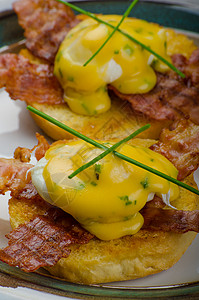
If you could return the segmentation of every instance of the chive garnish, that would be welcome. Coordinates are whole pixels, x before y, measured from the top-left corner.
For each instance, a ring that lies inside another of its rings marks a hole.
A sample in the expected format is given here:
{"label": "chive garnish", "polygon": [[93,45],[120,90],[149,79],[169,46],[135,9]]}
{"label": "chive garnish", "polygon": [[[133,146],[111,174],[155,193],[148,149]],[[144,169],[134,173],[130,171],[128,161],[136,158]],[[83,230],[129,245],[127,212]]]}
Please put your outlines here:
{"label": "chive garnish", "polygon": [[86,66],[102,49],[112,37],[114,34],[118,29],[121,24],[124,20],[130,13],[133,8],[139,0],[134,0],[127,9],[123,15],[121,19],[117,25],[105,41],[91,57],[85,62],[83,66]]}
{"label": "chive garnish", "polygon": [[[112,146],[109,148],[105,147],[108,149],[102,153],[101,154],[97,156],[93,159],[76,170],[71,174],[67,177],[70,179],[71,179],[79,173],[88,168],[95,163],[103,158],[107,155],[112,152],[114,152],[115,155],[115,150],[121,145],[124,143],[128,142],[128,141],[136,136],[150,127],[150,124],[146,124],[146,125],[140,128],[125,138],[116,143]],[[96,166],[98,166],[97,164]]]}
{"label": "chive garnish", "polygon": [[[99,180],[99,176],[101,172],[101,164],[95,164],[95,171],[96,179]],[[75,176],[74,174],[73,178]],[[67,177],[70,178],[70,176]]]}
{"label": "chive garnish", "polygon": [[[152,49],[136,39],[124,31],[119,28],[116,30],[131,40],[136,43],[149,52],[155,56],[161,61],[166,64],[169,68],[176,72],[177,74],[183,78],[185,78],[185,74],[183,73],[178,69],[171,63],[154,51]],[[99,22],[100,23],[102,23],[114,29],[115,29],[115,26],[99,18],[93,13],[91,13],[82,9],[71,3],[66,2],[62,0],[55,0],[57,1],[68,6],[73,9],[82,14],[84,14]]]}
{"label": "chive garnish", "polygon": [[142,185],[144,189],[148,188],[149,183],[148,182],[148,177],[147,177],[142,181],[139,183]]}
{"label": "chive garnish", "polygon": [[132,204],[132,201],[130,201],[128,195],[124,195],[126,196],[119,196],[119,199],[124,201],[126,206]]}
{"label": "chive garnish", "polygon": [[[77,137],[95,146],[104,150],[111,149],[104,145],[80,133],[66,125],[62,123],[50,116],[36,109],[29,105],[28,104],[27,109],[32,112],[43,118],[57,126],[63,129]],[[139,162],[135,160],[116,151],[112,152],[118,157],[128,162],[148,171],[171,182],[198,195],[199,195],[199,190],[196,189],[170,176],[150,167]]]}

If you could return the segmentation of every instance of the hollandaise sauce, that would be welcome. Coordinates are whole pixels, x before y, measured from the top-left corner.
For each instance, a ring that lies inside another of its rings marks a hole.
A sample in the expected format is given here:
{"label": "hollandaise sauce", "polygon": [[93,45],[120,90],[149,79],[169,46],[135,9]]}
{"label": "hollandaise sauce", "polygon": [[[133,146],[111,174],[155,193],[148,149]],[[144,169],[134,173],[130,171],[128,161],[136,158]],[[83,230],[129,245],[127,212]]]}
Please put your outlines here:
{"label": "hollandaise sauce", "polygon": [[[156,75],[154,70],[164,72],[168,70],[167,66],[139,45],[135,43],[119,32],[116,32],[105,46],[91,62],[87,66],[83,66],[86,61],[94,54],[107,38],[113,29],[92,19],[88,18],[77,25],[68,33],[61,45],[55,59],[54,73],[60,82],[64,90],[64,98],[71,110],[79,114],[90,115],[98,114],[108,110],[111,104],[107,89],[107,84],[111,84],[121,92],[127,94],[145,93],[153,89],[156,83]],[[171,61],[167,54],[166,31],[158,25],[141,20],[130,18],[126,18],[122,24],[121,29],[155,51],[164,58]],[[100,16],[100,18],[116,27],[122,16],[112,15]]]}
{"label": "hollandaise sauce", "polygon": [[[108,155],[94,165],[71,179],[67,178],[72,172],[101,153],[102,150],[90,145],[83,141],[73,141],[67,144],[63,142],[54,143],[46,153],[45,158],[41,159],[38,163],[32,170],[32,179],[33,183],[42,197],[50,203],[59,207],[71,215],[86,229],[100,239],[107,240],[118,238],[127,235],[131,235],[137,233],[142,226],[144,221],[142,216],[139,211],[143,208],[147,201],[152,200],[155,193],[159,195],[170,194],[170,202],[179,196],[179,187],[160,177],[122,160],[112,153]],[[175,178],[177,177],[177,170],[165,157],[147,148],[125,144],[118,149],[119,152],[169,175]]]}

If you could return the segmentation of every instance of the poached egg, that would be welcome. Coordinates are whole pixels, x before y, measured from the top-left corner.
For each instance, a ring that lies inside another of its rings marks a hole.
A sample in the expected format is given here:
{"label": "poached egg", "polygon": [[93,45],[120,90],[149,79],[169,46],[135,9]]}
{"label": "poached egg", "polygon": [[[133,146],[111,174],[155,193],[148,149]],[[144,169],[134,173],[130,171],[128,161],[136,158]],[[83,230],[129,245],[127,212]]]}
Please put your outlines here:
{"label": "poached egg", "polygon": [[[151,200],[155,194],[160,195],[169,195],[171,201],[177,198],[179,194],[179,187],[160,177],[122,160],[111,153],[98,162],[71,179],[67,177],[78,168],[104,151],[80,140],[73,141],[60,141],[53,144],[47,151],[44,158],[39,161],[31,171],[32,181],[41,197],[50,203],[62,209],[74,217],[82,226],[101,240],[108,240],[134,234],[139,231],[142,226],[144,221],[142,216],[139,211],[143,208],[147,201]],[[138,146],[132,146],[128,144],[123,144],[118,150],[118,152],[135,159],[168,175],[177,178],[177,169],[163,156],[147,148]],[[106,142],[107,146],[112,144]]]}

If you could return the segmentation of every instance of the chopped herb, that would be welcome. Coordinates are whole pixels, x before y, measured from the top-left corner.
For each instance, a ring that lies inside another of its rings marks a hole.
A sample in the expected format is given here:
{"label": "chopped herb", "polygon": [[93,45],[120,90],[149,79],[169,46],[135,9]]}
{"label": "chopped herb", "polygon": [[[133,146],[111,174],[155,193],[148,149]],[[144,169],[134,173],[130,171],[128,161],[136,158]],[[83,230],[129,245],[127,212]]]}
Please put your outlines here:
{"label": "chopped herb", "polygon": [[57,55],[56,56],[56,62],[59,62],[62,55],[62,51],[59,51]]}
{"label": "chopped herb", "polygon": [[126,195],[124,196],[119,196],[119,199],[124,201],[125,203],[125,205],[129,205],[132,204],[132,201],[130,201],[128,196]]}
{"label": "chopped herb", "polygon": [[150,81],[148,79],[144,78],[144,83],[145,83],[150,86]]}
{"label": "chopped herb", "polygon": [[99,180],[99,175],[101,172],[101,164],[95,164],[94,168],[95,166],[95,171],[96,179]]}
{"label": "chopped herb", "polygon": [[151,64],[151,67],[155,69],[157,66],[158,60],[154,59]]}
{"label": "chopped herb", "polygon": [[143,28],[137,28],[136,27],[135,32],[140,33],[143,31]]}
{"label": "chopped herb", "polygon": [[115,54],[119,54],[119,50],[115,50],[114,53]]}
{"label": "chopped herb", "polygon": [[132,219],[133,216],[131,215],[127,216],[126,215],[123,219],[123,221],[127,221],[131,219]]}
{"label": "chopped herb", "polygon": [[60,77],[63,78],[63,74],[60,68],[58,69],[59,71]]}
{"label": "chopped herb", "polygon": [[154,162],[154,159],[152,158],[149,160],[152,162]]}
{"label": "chopped herb", "polygon": [[122,84],[119,84],[118,89],[121,89],[122,88]]}
{"label": "chopped herb", "polygon": [[79,182],[78,186],[76,186],[76,190],[81,190],[85,188],[85,185],[83,183]]}
{"label": "chopped herb", "polygon": [[85,103],[81,103],[81,105],[88,114],[90,114],[90,113],[89,109]]}
{"label": "chopped herb", "polygon": [[108,92],[106,91],[108,90],[106,85],[104,86],[102,86],[97,89],[97,93],[99,91],[100,93],[100,91],[104,92]]}
{"label": "chopped herb", "polygon": [[93,181],[92,180],[91,185],[96,186],[97,186],[97,183]]}
{"label": "chopped herb", "polygon": [[148,177],[147,177],[142,181],[140,183],[143,187],[144,189],[148,188],[149,184],[148,179]]}
{"label": "chopped herb", "polygon": [[148,32],[148,34],[153,35],[153,32]]}
{"label": "chopped herb", "polygon": [[74,82],[74,77],[73,76],[69,76],[68,79],[68,81]]}
{"label": "chopped herb", "polygon": [[132,55],[134,51],[132,47],[127,44],[126,44],[124,48],[124,50],[130,57]]}
{"label": "chopped herb", "polygon": [[138,204],[137,203],[137,200],[134,200],[134,205]]}
{"label": "chopped herb", "polygon": [[167,41],[165,41],[164,44],[165,49],[167,49]]}

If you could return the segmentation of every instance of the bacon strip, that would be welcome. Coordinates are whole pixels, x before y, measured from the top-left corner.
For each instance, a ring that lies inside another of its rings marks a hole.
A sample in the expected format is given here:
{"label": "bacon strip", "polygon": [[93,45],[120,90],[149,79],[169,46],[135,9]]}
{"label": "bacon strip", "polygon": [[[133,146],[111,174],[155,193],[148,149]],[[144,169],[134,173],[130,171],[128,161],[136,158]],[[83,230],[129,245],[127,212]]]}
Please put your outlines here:
{"label": "bacon strip", "polygon": [[0,194],[5,194],[5,192],[9,191],[13,191],[24,187],[26,182],[26,176],[27,172],[32,166],[14,159],[5,159],[1,158],[0,161]]}
{"label": "bacon strip", "polygon": [[5,192],[10,191],[15,194],[19,191],[26,190],[28,195],[32,189],[32,194],[36,195],[36,190],[30,183],[30,174],[26,172],[34,165],[28,164],[26,163],[30,160],[32,151],[36,151],[34,154],[37,160],[43,157],[46,151],[49,147],[49,145],[45,138],[37,133],[36,136],[38,140],[38,143],[33,149],[21,148],[20,147],[15,150],[15,159],[8,159],[0,158],[0,194],[4,194]]}
{"label": "bacon strip", "polygon": [[[184,72],[187,75],[185,80],[180,79],[175,72],[171,71],[167,74],[157,74],[157,83],[155,88],[150,92],[143,94],[123,94],[116,90],[113,86],[109,85],[109,90],[113,91],[120,99],[125,100],[131,103],[132,107],[136,112],[141,113],[152,119],[159,120],[175,120],[181,117],[189,117],[194,123],[199,124],[199,49],[194,51],[189,60],[179,54],[173,55],[173,64]],[[18,0],[14,5],[14,9],[18,15],[20,25],[25,29],[25,35],[27,39],[26,46],[34,55],[48,60],[53,62],[54,58],[59,46],[69,29],[73,27],[78,22],[70,9],[64,5],[53,0],[46,1],[42,0]]]}
{"label": "bacon strip", "polygon": [[25,101],[28,105],[32,102],[44,103],[53,104],[59,104],[63,102],[63,91],[57,79],[53,74],[53,67],[47,64],[35,64],[31,63],[24,57],[20,55],[12,54],[4,54],[0,56],[0,88],[5,86],[7,91],[12,99],[15,100],[19,99]]}
{"label": "bacon strip", "polygon": [[192,231],[199,232],[199,210],[191,211],[174,210],[170,209],[166,209],[151,207],[147,207],[147,205],[142,209],[141,214],[143,215],[144,219],[144,224],[142,228],[142,229],[168,231],[178,233],[184,233],[190,231]]}
{"label": "bacon strip", "polygon": [[172,70],[167,74],[163,74],[157,73],[157,83],[154,89],[147,93],[143,94],[122,94],[112,86],[108,88],[113,91],[120,99],[125,100],[131,103],[132,107],[136,112],[140,112],[153,119],[158,120],[175,120],[184,117],[189,117],[194,123],[199,124],[199,52],[199,48],[193,52],[193,54],[188,61],[184,56],[177,54],[173,56],[173,63],[187,75],[185,80],[180,79]]}
{"label": "bacon strip", "polygon": [[178,180],[182,180],[197,169],[199,166],[199,126],[193,123],[188,120],[183,120],[172,126],[174,128],[172,130],[166,129],[163,130],[160,136],[158,143],[151,146],[151,149],[161,154],[171,161],[179,171],[178,176]]}
{"label": "bacon strip", "polygon": [[128,101],[131,105],[134,111],[138,112],[136,113],[141,113],[152,119],[159,120],[159,121],[166,120],[173,120],[177,118],[178,114],[175,110],[168,106],[168,107],[164,105],[164,103],[160,101],[159,96],[161,92],[160,88],[159,90],[159,85],[164,75],[160,74],[157,74],[157,83],[156,88],[155,88],[150,92],[146,94],[124,94],[120,92],[114,87],[110,85],[108,86],[109,90],[114,92],[114,94],[122,100]]}
{"label": "bacon strip", "polygon": [[25,224],[21,225],[7,236],[9,239],[9,245],[4,249],[0,250],[0,259],[12,266],[17,266],[27,272],[36,271],[39,267],[51,266],[55,265],[57,261],[63,257],[66,257],[70,254],[69,245],[76,243],[87,243],[93,236],[77,225],[74,225],[69,228],[66,228],[60,224],[56,224],[54,220],[44,216],[36,216],[33,220]]}
{"label": "bacon strip", "polygon": [[19,0],[14,3],[13,7],[18,16],[19,23],[25,31],[26,43],[27,48],[36,56],[47,60],[53,62],[57,51],[61,42],[62,42],[68,31],[78,22],[75,16],[70,8],[65,5],[53,0],[43,1],[45,0]]}

